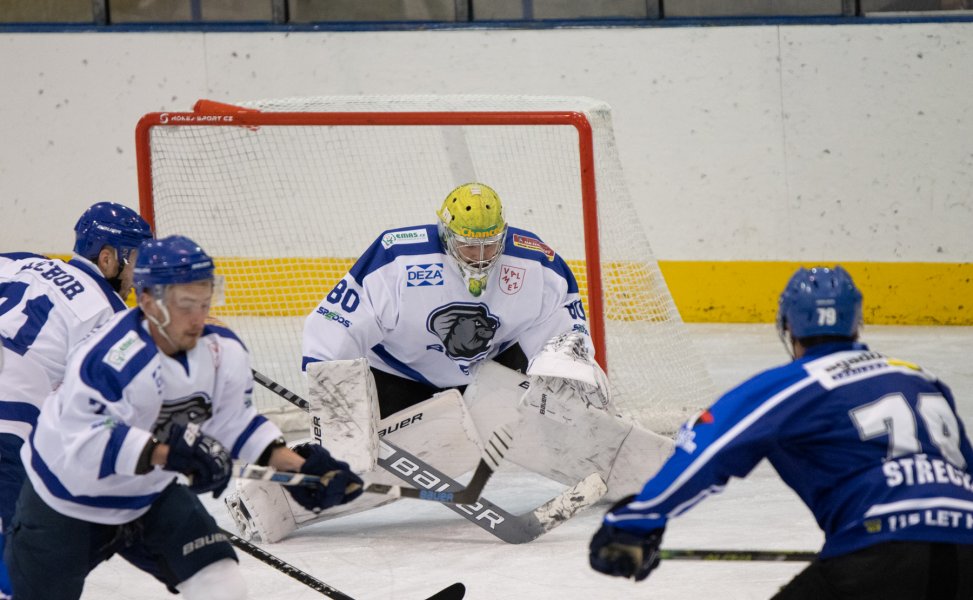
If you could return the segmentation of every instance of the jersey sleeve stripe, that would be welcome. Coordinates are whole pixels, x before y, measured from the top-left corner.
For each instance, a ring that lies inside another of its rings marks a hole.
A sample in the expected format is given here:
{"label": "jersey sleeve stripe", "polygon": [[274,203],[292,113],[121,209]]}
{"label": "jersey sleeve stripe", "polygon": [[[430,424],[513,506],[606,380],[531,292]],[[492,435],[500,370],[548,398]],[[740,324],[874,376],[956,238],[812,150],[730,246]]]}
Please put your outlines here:
{"label": "jersey sleeve stripe", "polygon": [[129,430],[129,426],[124,424],[119,423],[112,427],[108,442],[103,454],[99,470],[99,478],[104,478],[116,473],[116,462],[122,450],[125,439]]}
{"label": "jersey sleeve stripe", "polygon": [[269,421],[262,415],[256,415],[238,437],[232,447],[231,454],[234,459],[239,459],[241,450],[251,437],[262,425]]}
{"label": "jersey sleeve stripe", "polygon": [[706,465],[710,459],[724,447],[745,431],[767,413],[789,398],[793,396],[803,389],[816,383],[815,379],[810,377],[803,378],[781,390],[756,407],[747,415],[711,444],[674,480],[660,493],[649,500],[632,502],[629,506],[635,510],[646,510],[658,505],[666,500]]}
{"label": "jersey sleeve stripe", "polygon": [[[60,499],[82,505],[99,508],[125,509],[138,510],[150,506],[161,493],[154,493],[136,496],[94,496],[74,495],[67,489],[45,463],[34,446],[31,453],[31,467],[40,478],[49,493]],[[31,442],[33,446],[33,433]]]}
{"label": "jersey sleeve stripe", "polygon": [[15,421],[27,423],[32,427],[36,425],[40,411],[38,407],[30,403],[13,401],[0,401],[0,420],[9,421]]}

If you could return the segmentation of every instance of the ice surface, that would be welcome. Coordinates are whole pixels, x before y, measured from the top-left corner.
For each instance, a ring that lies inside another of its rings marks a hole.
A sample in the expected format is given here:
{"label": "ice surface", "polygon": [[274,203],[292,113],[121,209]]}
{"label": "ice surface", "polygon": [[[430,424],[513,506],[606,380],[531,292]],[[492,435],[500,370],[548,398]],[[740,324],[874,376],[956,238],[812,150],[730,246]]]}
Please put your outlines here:
{"label": "ice surface", "polygon": [[[645,581],[637,584],[597,574],[587,566],[587,545],[606,506],[596,506],[533,542],[518,546],[506,545],[445,508],[428,502],[403,500],[381,508],[307,528],[283,542],[263,548],[357,600],[407,600],[423,598],[456,581],[465,582],[470,600],[532,599],[545,600],[599,600],[621,598],[746,600],[768,598],[804,566],[799,563],[775,563],[666,561]],[[746,480],[733,480],[724,492],[670,523],[663,547],[688,548],[817,550],[823,539],[807,509],[764,462]],[[866,327],[862,337],[873,349],[920,364],[940,376],[954,390],[964,422],[973,425],[973,364],[966,358],[973,343],[973,327]],[[788,360],[772,325],[689,324],[689,329],[718,389],[723,391],[761,370]],[[174,598],[162,586],[116,557],[95,570],[88,579],[84,600],[128,599],[150,600]],[[558,492],[561,487],[511,467],[494,476],[483,495],[509,511],[523,512]],[[317,600],[324,596],[247,555],[239,553],[252,599]],[[221,502],[208,499],[207,504],[222,526],[233,529]]]}

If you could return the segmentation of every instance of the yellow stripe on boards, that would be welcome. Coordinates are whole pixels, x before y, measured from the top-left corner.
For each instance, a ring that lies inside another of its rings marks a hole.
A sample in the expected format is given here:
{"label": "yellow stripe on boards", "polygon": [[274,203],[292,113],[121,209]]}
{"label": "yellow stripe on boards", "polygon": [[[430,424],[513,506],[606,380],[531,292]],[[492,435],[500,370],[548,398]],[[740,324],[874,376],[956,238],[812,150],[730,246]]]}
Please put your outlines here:
{"label": "yellow stripe on boards", "polygon": [[[907,325],[973,325],[973,313],[970,309],[973,298],[973,263],[845,262],[839,262],[851,274],[864,296],[863,309],[865,323]],[[774,322],[776,314],[778,297],[792,273],[801,266],[834,265],[834,261],[812,262],[704,261],[660,261],[660,267],[685,322]]]}
{"label": "yellow stripe on boards", "polygon": [[[659,267],[683,320],[689,322],[769,323],[775,320],[778,296],[794,271],[801,266],[834,265],[834,261],[659,261]],[[864,295],[864,318],[866,323],[909,325],[973,325],[973,263],[858,262],[839,262],[849,271]],[[307,316],[354,264],[355,258],[216,258],[217,272],[225,278],[225,303],[213,310],[214,316]],[[638,264],[617,262],[603,264],[606,315],[609,320],[664,320],[666,307],[652,304],[654,286],[658,284],[656,270]],[[582,297],[587,297],[585,262],[572,260],[567,262],[577,278]],[[55,258],[69,260],[71,255],[51,254]],[[134,305],[134,295],[127,300],[130,306]]]}

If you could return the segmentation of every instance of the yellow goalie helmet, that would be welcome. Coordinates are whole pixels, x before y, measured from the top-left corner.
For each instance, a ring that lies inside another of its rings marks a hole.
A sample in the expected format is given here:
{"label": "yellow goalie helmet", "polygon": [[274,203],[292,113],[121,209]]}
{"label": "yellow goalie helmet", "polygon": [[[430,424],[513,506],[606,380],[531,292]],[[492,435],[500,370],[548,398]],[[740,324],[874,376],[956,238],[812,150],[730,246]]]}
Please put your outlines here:
{"label": "yellow goalie helmet", "polygon": [[502,254],[507,227],[500,198],[491,187],[478,183],[468,183],[458,187],[449,193],[438,212],[440,236],[449,255],[458,267],[471,294],[476,297],[481,295],[486,286],[490,271]]}

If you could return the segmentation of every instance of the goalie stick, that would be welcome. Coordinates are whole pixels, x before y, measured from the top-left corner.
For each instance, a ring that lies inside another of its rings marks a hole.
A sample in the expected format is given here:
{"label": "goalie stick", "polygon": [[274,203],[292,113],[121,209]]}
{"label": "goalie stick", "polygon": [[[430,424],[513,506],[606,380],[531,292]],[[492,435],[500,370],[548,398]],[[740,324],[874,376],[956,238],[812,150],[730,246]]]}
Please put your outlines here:
{"label": "goalie stick", "polygon": [[[326,596],[335,600],[354,600],[353,598],[320,580],[286,562],[274,555],[224,529],[221,529],[231,543],[244,552]],[[429,597],[425,600],[462,600],[465,595],[465,588],[464,584],[457,582],[443,589]]]}
{"label": "goalie stick", "polygon": [[[364,492],[386,495],[395,498],[409,498],[434,501],[442,503],[450,503],[469,504],[477,501],[484,486],[494,470],[482,459],[469,484],[456,492],[442,491],[442,487],[436,490],[372,483],[364,487]],[[321,483],[326,484],[340,471],[330,471],[321,476],[296,472],[279,471],[271,467],[247,464],[234,465],[233,476],[237,478],[267,481],[286,486],[315,486]],[[346,489],[346,493],[351,493],[360,488],[360,484],[352,483]],[[397,447],[388,444],[388,449],[394,452],[400,451]]]}
{"label": "goalie stick", "polygon": [[724,561],[757,561],[780,562],[811,562],[817,558],[817,553],[810,551],[743,550],[687,549],[661,549],[660,558],[664,560]]}
{"label": "goalie stick", "polygon": [[[510,513],[481,497],[474,503],[462,504],[444,503],[449,509],[505,542],[513,544],[525,543],[533,540],[571,518],[576,512],[593,504],[607,493],[607,487],[600,474],[592,473],[572,487],[533,510],[519,515]],[[378,464],[404,481],[417,483],[409,476],[417,470],[438,479],[436,492],[446,492],[455,489],[454,496],[464,489],[462,485],[418,458],[385,440],[381,440],[385,450],[393,452],[391,456],[379,457]],[[255,381],[305,411],[309,411],[310,404],[298,395],[252,368]],[[492,474],[502,455],[499,447],[494,445],[498,439],[505,450],[507,443],[497,436],[508,433],[502,430],[494,433],[488,445],[498,454],[492,467],[487,462],[487,458],[494,459],[489,451],[485,451],[473,479],[484,464],[489,471],[487,478]],[[409,469],[399,468],[404,460]],[[400,455],[398,459],[393,460],[396,454]],[[469,488],[475,483],[471,480]]]}

